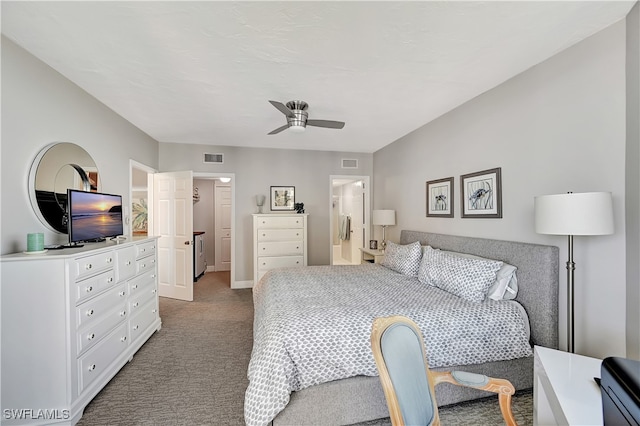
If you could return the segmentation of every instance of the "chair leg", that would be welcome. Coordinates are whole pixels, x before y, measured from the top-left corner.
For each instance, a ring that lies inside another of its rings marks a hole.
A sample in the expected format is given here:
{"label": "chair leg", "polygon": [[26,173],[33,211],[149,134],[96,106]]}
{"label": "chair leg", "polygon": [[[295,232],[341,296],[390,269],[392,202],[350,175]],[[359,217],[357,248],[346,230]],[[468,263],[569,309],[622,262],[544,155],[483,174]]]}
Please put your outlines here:
{"label": "chair leg", "polygon": [[501,393],[499,395],[499,403],[502,415],[504,419],[507,426],[518,426],[513,415],[511,407],[511,394]]}

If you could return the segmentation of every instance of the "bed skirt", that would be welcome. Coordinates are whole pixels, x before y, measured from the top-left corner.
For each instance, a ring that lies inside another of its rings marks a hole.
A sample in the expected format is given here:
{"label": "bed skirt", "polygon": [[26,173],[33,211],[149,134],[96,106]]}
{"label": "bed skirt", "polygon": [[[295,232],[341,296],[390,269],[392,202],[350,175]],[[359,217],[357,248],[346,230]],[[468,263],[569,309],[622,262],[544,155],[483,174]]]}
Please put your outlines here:
{"label": "bed skirt", "polygon": [[[318,426],[325,425],[347,425],[389,417],[386,401],[379,377],[359,376],[321,384],[292,393],[289,404],[272,422],[273,426],[308,425]],[[433,368],[438,371],[462,370],[510,380],[516,390],[530,389],[533,385],[533,357],[459,367]],[[443,406],[494,395],[489,392],[443,383],[436,386],[436,398],[439,406]]]}

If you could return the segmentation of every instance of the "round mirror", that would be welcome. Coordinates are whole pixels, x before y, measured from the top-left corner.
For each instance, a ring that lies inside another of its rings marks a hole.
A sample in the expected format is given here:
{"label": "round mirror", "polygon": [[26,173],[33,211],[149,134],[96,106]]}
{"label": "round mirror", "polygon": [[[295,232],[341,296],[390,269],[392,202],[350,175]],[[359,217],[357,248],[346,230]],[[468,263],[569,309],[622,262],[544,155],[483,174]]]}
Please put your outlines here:
{"label": "round mirror", "polygon": [[66,215],[67,195],[67,189],[75,189],[87,191],[99,191],[98,171],[94,161],[88,153],[81,147],[72,143],[61,142],[51,144],[43,148],[33,161],[29,176],[29,194],[32,205],[36,214],[43,224],[52,230],[61,233],[67,233]]}

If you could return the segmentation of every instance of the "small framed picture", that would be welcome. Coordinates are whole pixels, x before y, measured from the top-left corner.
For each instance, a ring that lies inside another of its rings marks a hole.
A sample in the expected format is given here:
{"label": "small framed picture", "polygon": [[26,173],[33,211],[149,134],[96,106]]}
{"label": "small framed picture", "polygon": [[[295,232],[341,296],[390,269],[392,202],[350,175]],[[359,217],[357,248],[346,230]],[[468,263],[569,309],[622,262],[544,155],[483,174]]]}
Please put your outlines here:
{"label": "small framed picture", "polygon": [[501,181],[501,168],[493,169],[472,173],[461,176],[461,201],[462,205],[461,214],[461,218],[502,218]]}
{"label": "small framed picture", "polygon": [[271,204],[271,211],[293,211],[295,203],[295,186],[271,186],[271,198],[270,196]]}
{"label": "small framed picture", "polygon": [[426,217],[437,217],[454,218],[454,188],[454,178],[452,177],[435,180],[426,182]]}
{"label": "small framed picture", "polygon": [[376,240],[370,240],[369,243],[369,248],[372,250],[377,250],[378,248],[378,241]]}

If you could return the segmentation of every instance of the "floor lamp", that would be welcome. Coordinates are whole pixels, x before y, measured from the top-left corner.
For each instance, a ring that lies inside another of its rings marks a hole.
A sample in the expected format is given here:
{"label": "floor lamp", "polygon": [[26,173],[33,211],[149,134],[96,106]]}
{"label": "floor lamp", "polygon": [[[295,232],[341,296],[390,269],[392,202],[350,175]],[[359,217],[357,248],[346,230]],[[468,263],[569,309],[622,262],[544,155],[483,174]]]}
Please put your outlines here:
{"label": "floor lamp", "polygon": [[564,194],[548,195],[534,197],[535,223],[535,231],[541,234],[568,235],[568,259],[566,264],[567,274],[567,348],[568,352],[574,353],[574,276],[575,264],[573,260],[573,235],[601,235],[612,234],[614,231],[612,201],[612,196],[610,192],[568,193]]}
{"label": "floor lamp", "polygon": [[394,225],[396,224],[395,215],[395,210],[373,210],[373,225],[378,225],[382,226],[383,232],[383,236],[381,244],[381,250],[384,251],[386,247],[386,239],[385,230],[387,226]]}

